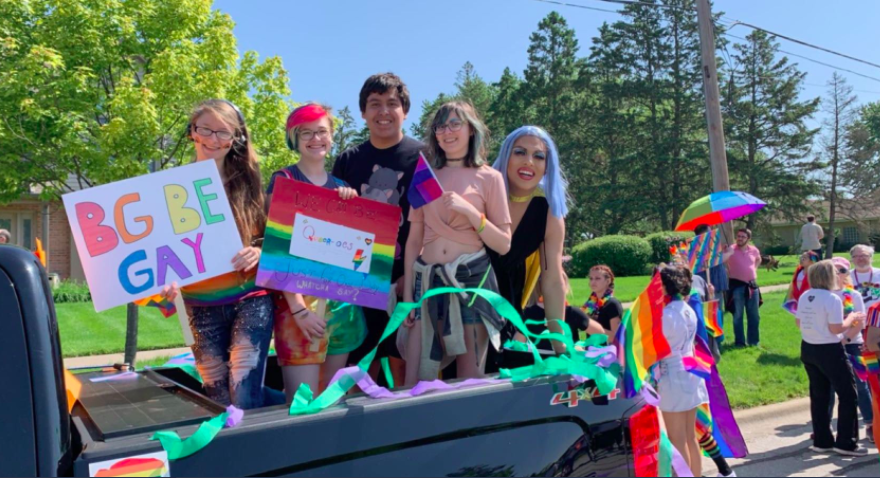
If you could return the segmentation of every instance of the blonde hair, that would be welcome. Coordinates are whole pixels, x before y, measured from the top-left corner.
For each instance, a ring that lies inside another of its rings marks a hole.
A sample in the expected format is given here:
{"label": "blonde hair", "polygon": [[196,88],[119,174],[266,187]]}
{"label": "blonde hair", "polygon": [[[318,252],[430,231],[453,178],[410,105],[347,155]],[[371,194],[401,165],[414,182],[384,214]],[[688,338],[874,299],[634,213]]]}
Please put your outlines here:
{"label": "blonde hair", "polygon": [[811,288],[825,290],[835,290],[838,283],[836,268],[831,260],[823,260],[810,267],[808,271],[808,277]]}

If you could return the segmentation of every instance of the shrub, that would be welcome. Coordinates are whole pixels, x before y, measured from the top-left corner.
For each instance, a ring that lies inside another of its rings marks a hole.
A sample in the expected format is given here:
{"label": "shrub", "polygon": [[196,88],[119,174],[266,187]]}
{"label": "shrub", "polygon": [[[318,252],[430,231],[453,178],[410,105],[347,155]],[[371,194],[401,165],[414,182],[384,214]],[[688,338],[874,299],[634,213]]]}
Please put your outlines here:
{"label": "shrub", "polygon": [[671,245],[680,243],[694,237],[694,232],[689,232],[663,231],[648,235],[645,238],[649,243],[652,250],[652,255],[649,262],[654,265],[664,262],[669,262],[671,258],[669,253],[669,249]]}
{"label": "shrub", "polygon": [[650,244],[644,239],[635,236],[613,235],[598,238],[575,246],[572,251],[571,270],[573,277],[587,277],[591,267],[601,264],[607,265],[614,271],[615,275],[620,277],[641,275],[648,273],[652,252]]}
{"label": "shrub", "polygon": [[68,280],[66,280],[61,282],[59,286],[52,291],[53,295],[53,299],[56,304],[63,303],[70,303],[91,302],[91,296],[88,286],[86,284]]}
{"label": "shrub", "polygon": [[784,255],[795,255],[799,253],[792,247],[785,245],[774,245],[760,248],[762,254],[777,256]]}

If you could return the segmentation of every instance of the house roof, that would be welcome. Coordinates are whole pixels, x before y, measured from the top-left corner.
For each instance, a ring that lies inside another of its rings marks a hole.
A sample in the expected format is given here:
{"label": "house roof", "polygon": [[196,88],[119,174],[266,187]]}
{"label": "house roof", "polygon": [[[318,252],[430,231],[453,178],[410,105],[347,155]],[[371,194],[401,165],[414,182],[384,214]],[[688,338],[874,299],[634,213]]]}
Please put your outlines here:
{"label": "house roof", "polygon": [[[842,198],[838,200],[837,211],[837,217],[858,222],[874,220],[880,220],[880,192],[873,198]],[[827,222],[830,215],[830,202],[825,200],[818,201],[808,200],[809,209],[817,216],[817,222]],[[793,221],[778,214],[774,214],[770,220],[771,226],[782,226],[801,225],[806,220]]]}

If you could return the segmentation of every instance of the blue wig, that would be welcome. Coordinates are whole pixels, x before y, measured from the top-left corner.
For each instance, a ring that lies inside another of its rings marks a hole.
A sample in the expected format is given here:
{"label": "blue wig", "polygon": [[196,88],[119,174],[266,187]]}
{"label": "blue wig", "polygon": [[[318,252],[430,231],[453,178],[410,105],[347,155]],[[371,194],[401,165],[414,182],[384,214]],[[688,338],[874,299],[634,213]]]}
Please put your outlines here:
{"label": "blue wig", "polygon": [[568,205],[567,182],[561,169],[557,147],[548,133],[542,128],[535,126],[522,126],[508,135],[501,147],[499,155],[493,165],[495,169],[502,173],[505,185],[509,193],[508,175],[507,170],[514,143],[522,136],[533,136],[542,140],[547,148],[546,171],[538,186],[544,190],[552,215],[558,218],[564,218],[568,213]]}

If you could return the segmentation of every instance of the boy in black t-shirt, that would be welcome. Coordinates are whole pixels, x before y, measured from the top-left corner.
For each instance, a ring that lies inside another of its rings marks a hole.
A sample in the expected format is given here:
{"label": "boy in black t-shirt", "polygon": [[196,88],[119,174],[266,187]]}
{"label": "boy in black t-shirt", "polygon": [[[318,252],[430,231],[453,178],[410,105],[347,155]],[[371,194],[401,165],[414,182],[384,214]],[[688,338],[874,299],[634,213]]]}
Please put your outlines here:
{"label": "boy in black t-shirt", "polygon": [[[402,210],[392,275],[392,291],[401,296],[404,250],[409,231],[409,224],[405,219],[410,211],[407,193],[420,152],[425,146],[419,141],[405,136],[402,127],[410,108],[409,92],[400,78],[391,73],[376,74],[367,79],[360,92],[359,103],[360,110],[370,132],[369,140],[341,153],[334,164],[332,174],[348,183],[361,197],[399,206]],[[374,309],[364,308],[369,334],[362,346],[350,354],[349,363],[356,363],[376,346],[389,320],[387,312]],[[387,357],[400,358],[395,346],[396,338],[393,334],[379,348],[377,358]],[[403,383],[403,363],[399,360],[392,360],[395,383]]]}

